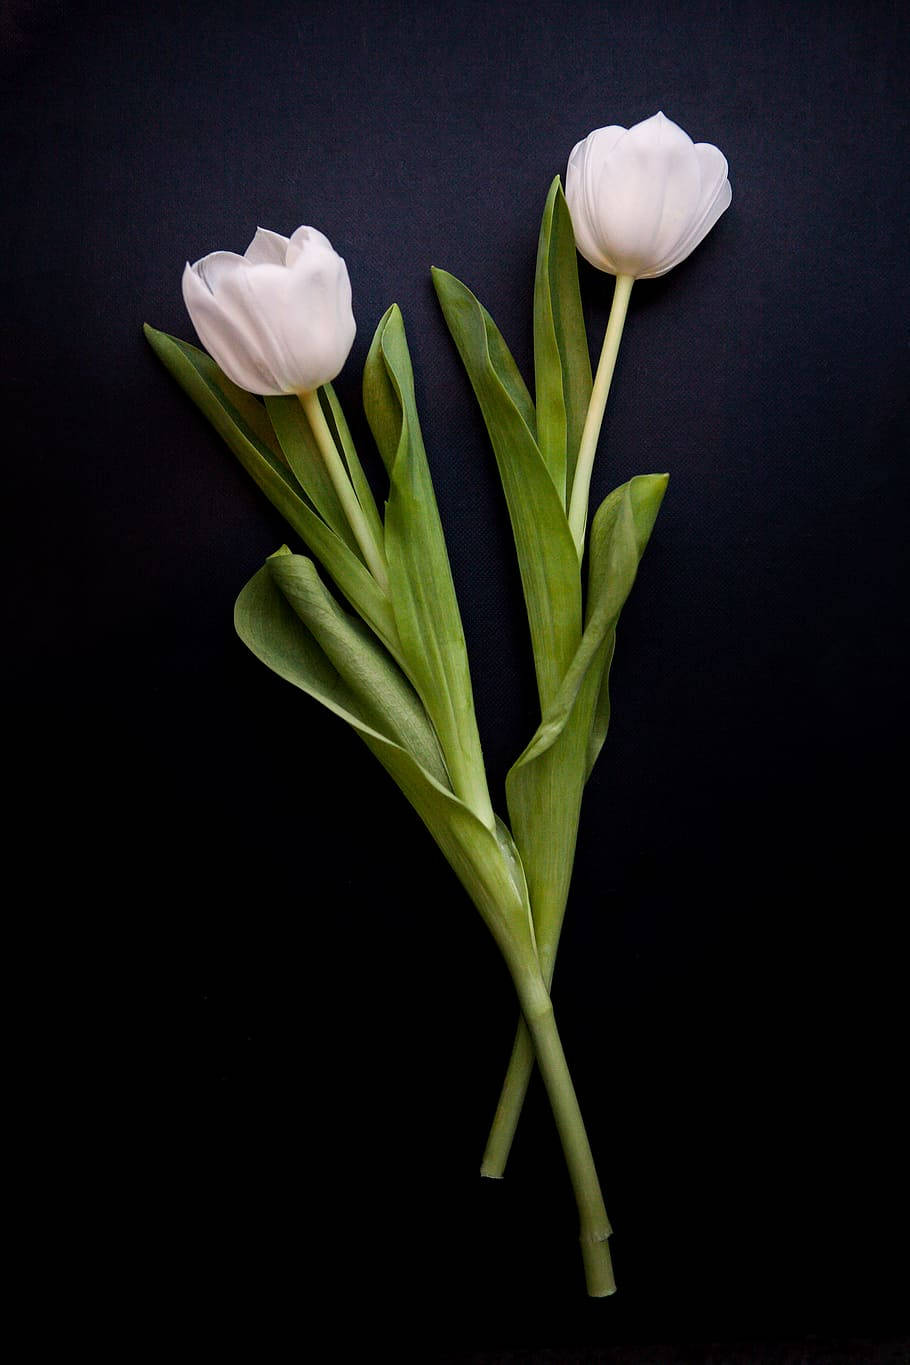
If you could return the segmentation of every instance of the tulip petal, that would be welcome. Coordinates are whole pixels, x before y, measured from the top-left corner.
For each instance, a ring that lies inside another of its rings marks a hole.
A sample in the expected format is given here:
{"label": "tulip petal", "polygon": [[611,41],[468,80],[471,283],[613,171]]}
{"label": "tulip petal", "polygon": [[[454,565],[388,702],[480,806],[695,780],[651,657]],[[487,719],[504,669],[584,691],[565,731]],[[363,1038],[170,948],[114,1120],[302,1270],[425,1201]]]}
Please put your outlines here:
{"label": "tulip petal", "polygon": [[566,196],[572,219],[578,250],[596,268],[616,274],[616,268],[603,232],[599,231],[599,224],[592,187],[594,167],[607,158],[627,134],[626,129],[616,126],[608,126],[594,131],[574,148],[570,156],[566,178]]}
{"label": "tulip petal", "polygon": [[312,227],[304,225],[297,228],[291,237],[285,260],[285,262],[289,267],[294,265],[305,247],[320,247],[335,255],[334,250],[328,238],[318,230]]}
{"label": "tulip petal", "polygon": [[634,126],[606,160],[598,164],[590,182],[597,215],[612,258],[620,271],[637,277],[651,268],[653,261],[667,255],[690,226],[700,193],[700,171],[693,144],[686,134],[661,114]]}
{"label": "tulip petal", "polygon": [[728,164],[725,157],[715,145],[705,143],[695,144],[695,151],[699,161],[702,185],[702,191],[697,215],[698,220],[706,216],[718,198],[728,177]]}
{"label": "tulip petal", "polygon": [[688,232],[675,245],[670,253],[652,267],[643,277],[653,278],[665,273],[680,263],[699,245],[732,201],[732,192],[727,178],[728,168],[726,159],[718,149],[710,144],[696,144],[695,151],[699,160],[702,182],[702,189],[699,205]]}
{"label": "tulip petal", "polygon": [[250,264],[271,264],[284,265],[286,261],[286,256],[289,243],[289,239],[275,232],[257,227],[255,234],[244,254],[245,260]]}
{"label": "tulip petal", "polygon": [[[195,329],[204,347],[222,370],[235,384],[249,392],[262,395],[283,392],[276,386],[274,376],[263,363],[262,356],[251,349],[248,331],[243,322],[238,328],[236,318],[226,311],[221,288],[217,300],[211,288],[210,277],[200,271],[203,261],[193,266],[187,265],[182,278],[183,297]],[[212,272],[215,278],[229,279],[237,274],[236,270],[222,268],[223,262],[217,264]],[[213,253],[224,258],[231,253]]]}
{"label": "tulip petal", "polygon": [[295,363],[275,332],[278,311],[287,306],[285,280],[289,272],[282,266],[259,264],[231,274],[221,282],[217,298],[226,326],[230,325],[235,337],[256,358],[262,375],[267,378],[268,386],[259,388],[258,393],[272,395],[296,392]]}
{"label": "tulip petal", "polygon": [[356,326],[351,305],[351,286],[345,262],[330,248],[325,251],[315,245],[309,246],[287,273],[290,306],[280,317],[284,342],[294,354],[301,358],[308,351],[311,368],[306,380],[315,388],[335,378],[346,361],[356,334]]}
{"label": "tulip petal", "polygon": [[215,251],[197,261],[192,267],[195,274],[213,295],[217,292],[221,282],[236,270],[247,268],[246,258],[233,252]]}

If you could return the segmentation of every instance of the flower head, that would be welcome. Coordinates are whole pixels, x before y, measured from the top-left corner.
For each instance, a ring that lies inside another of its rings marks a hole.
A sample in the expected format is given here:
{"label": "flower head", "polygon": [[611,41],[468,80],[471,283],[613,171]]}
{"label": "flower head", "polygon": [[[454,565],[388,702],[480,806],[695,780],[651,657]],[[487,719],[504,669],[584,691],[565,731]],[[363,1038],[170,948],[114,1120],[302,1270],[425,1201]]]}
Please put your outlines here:
{"label": "flower head", "polygon": [[664,274],[687,257],[702,240],[732,201],[727,162],[718,148],[706,143],[695,144],[676,124],[659,113],[627,130],[616,125],[597,129],[575,147],[570,156],[566,178],[566,195],[579,252],[595,267],[613,274],[646,279]]}
{"label": "flower head", "polygon": [[185,303],[200,340],[226,375],[239,386],[255,394],[270,395],[310,392],[333,379],[341,369],[353,344],[356,328],[351,306],[351,288],[346,266],[321,231],[302,225],[288,238],[259,227],[245,253],[213,252],[185,269],[182,282]]}

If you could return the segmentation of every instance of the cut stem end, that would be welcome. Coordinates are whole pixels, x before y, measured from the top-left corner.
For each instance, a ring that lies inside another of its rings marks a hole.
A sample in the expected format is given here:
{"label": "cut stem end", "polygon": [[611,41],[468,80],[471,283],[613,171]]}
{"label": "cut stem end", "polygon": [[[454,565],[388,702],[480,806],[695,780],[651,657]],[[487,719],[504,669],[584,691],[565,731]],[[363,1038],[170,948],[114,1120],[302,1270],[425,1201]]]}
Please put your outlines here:
{"label": "cut stem end", "polygon": [[616,1287],[608,1241],[604,1239],[593,1242],[583,1238],[581,1243],[587,1291],[590,1297],[606,1297],[616,1293]]}

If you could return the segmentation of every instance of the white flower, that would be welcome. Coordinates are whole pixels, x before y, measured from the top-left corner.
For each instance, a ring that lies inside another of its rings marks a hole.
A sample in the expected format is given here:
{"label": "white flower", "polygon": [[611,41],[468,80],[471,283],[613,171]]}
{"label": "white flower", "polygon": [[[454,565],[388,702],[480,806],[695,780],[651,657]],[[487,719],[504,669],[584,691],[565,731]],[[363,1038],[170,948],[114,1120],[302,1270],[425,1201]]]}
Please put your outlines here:
{"label": "white flower", "polygon": [[704,143],[696,144],[674,123],[659,113],[627,130],[616,126],[597,129],[572,149],[566,177],[566,196],[573,223],[578,250],[595,267],[616,275],[649,278],[664,274],[687,257],[704,238],[732,200],[727,161],[717,147]]}
{"label": "white flower", "polygon": [[337,376],[353,345],[356,327],[351,307],[351,287],[346,266],[321,231],[302,225],[288,238],[259,227],[245,253],[213,252],[185,269],[182,281],[184,300],[200,340],[225,374],[241,387],[260,396],[311,392]]}

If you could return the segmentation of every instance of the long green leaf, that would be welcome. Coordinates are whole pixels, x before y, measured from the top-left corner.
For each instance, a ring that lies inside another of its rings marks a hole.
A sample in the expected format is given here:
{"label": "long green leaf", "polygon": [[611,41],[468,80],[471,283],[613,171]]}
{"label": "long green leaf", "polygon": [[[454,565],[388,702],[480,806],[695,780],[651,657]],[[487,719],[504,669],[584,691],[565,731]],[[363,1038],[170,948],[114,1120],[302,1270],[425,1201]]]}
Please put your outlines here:
{"label": "long green leaf", "polygon": [[543,459],[528,419],[527,405],[515,383],[517,372],[497,328],[473,294],[449,273],[434,268],[433,280],[449,327],[481,407],[498,465],[513,530],[527,610],[542,712],[549,706],[577,649],[581,633],[581,588],[578,558],[565,513],[564,502]]}
{"label": "long green leaf", "polygon": [[380,322],[365,366],[364,401],[367,416],[390,474],[390,495],[385,517],[385,547],[389,568],[391,599],[408,671],[435,726],[455,790],[490,828],[494,827],[474,710],[472,688],[460,614],[416,409],[412,369],[400,310],[393,305]]}
{"label": "long green leaf", "polygon": [[538,445],[559,493],[567,507],[581,437],[592,388],[592,373],[579,287],[576,244],[570,215],[558,176],[553,180],[545,205],[539,238],[534,297],[534,334],[535,380]]}
{"label": "long green leaf", "polygon": [[241,591],[234,611],[237,633],[253,653],[272,670],[310,695],[353,727],[397,783],[424,822],[484,918],[506,958],[511,964],[530,963],[534,947],[529,905],[519,858],[508,834],[499,821],[492,832],[474,813],[424,767],[363,709],[362,697],[341,675],[277,586],[272,558]]}
{"label": "long green leaf", "polygon": [[[251,423],[251,403],[265,416],[265,409],[251,396],[235,388],[204,352],[145,324],[145,334],[158,357],[228,445],[252,478],[332,575],[338,587],[399,661],[401,648],[390,602],[360,560],[310,505],[286,463],[276,452],[278,442],[266,443]],[[238,394],[248,401],[235,405]]]}

